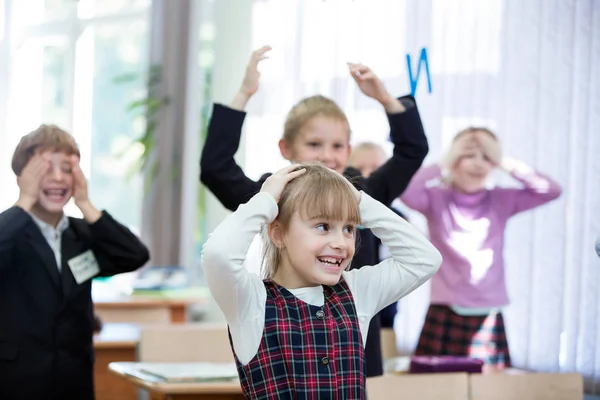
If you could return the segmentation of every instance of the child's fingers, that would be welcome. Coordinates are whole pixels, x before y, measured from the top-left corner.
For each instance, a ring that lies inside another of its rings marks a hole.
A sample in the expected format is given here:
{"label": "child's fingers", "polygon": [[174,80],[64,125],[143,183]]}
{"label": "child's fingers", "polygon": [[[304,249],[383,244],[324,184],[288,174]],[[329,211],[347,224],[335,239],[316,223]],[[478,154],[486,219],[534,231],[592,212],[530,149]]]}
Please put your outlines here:
{"label": "child's fingers", "polygon": [[305,167],[301,169],[297,170],[289,173],[286,177],[288,182],[292,180],[298,176],[304,174],[306,171]]}
{"label": "child's fingers", "polygon": [[287,166],[282,168],[274,173],[272,176],[284,176],[295,170],[299,168],[299,165],[297,164],[291,164]]}
{"label": "child's fingers", "polygon": [[265,53],[271,50],[271,46],[264,46],[253,52],[251,59],[251,63],[256,65],[256,64],[266,58]]}
{"label": "child's fingers", "polygon": [[50,164],[46,162],[40,162],[42,163],[37,163],[34,165],[32,165],[30,171],[32,176],[34,176],[39,179],[50,169]]}
{"label": "child's fingers", "polygon": [[356,78],[362,81],[364,81],[376,78],[375,74],[373,72],[369,71],[365,73],[362,73]]}
{"label": "child's fingers", "polygon": [[273,48],[269,45],[264,45],[256,51],[257,53],[262,55],[263,54],[272,49]]}
{"label": "child's fingers", "polygon": [[30,170],[36,175],[42,174],[48,170],[50,166],[50,162],[48,158],[43,156],[44,155],[37,155],[32,158],[30,162],[30,166],[29,170]]}
{"label": "child's fingers", "polygon": [[75,175],[78,175],[81,170],[79,162],[79,159],[75,156],[71,156],[70,158],[72,170]]}
{"label": "child's fingers", "polygon": [[474,136],[470,134],[457,138],[454,144],[455,145],[459,148],[462,148],[471,146],[477,146],[477,142]]}
{"label": "child's fingers", "polygon": [[354,74],[358,72],[360,74],[366,73],[370,71],[369,67],[366,66],[362,64],[348,63],[349,68],[350,72]]}

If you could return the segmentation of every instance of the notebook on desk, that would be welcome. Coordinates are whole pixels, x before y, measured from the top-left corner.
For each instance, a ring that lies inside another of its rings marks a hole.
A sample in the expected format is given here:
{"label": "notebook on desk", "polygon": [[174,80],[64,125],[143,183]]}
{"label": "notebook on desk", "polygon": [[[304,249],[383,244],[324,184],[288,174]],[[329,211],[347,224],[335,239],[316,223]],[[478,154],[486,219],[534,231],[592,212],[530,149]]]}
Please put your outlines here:
{"label": "notebook on desk", "polygon": [[143,363],[139,368],[140,372],[151,375],[167,382],[180,383],[207,382],[228,381],[238,378],[237,370],[234,363],[210,363],[198,362],[196,363]]}

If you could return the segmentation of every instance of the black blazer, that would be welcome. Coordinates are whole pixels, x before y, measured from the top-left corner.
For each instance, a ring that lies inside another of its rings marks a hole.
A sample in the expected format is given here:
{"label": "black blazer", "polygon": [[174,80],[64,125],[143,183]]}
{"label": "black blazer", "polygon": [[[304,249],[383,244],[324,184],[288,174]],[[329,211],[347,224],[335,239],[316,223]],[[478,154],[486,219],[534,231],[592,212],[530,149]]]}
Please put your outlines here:
{"label": "black blazer", "polygon": [[67,263],[72,258],[88,250],[92,250],[99,264],[102,276],[132,271],[144,265],[149,258],[148,250],[135,235],[105,212],[95,224],[89,224],[81,219],[69,218],[70,226],[62,235],[62,274],[57,268],[55,256],[43,235],[29,214],[19,207],[13,207],[0,214],[0,399],[70,399],[85,400],[94,398],[93,383],[93,305],[91,297],[91,280],[78,285]]}
{"label": "black blazer", "polygon": [[[254,181],[246,176],[240,166],[236,164],[234,156],[238,149],[242,131],[242,124],[247,114],[215,103],[200,162],[201,169],[200,180],[219,200],[228,209],[234,211],[261,190],[262,185],[270,174],[263,175],[259,181]],[[367,178],[362,177],[359,171],[353,168],[346,168],[344,174],[355,186],[383,204],[389,205],[404,192],[414,174],[420,167],[428,152],[428,144],[415,100],[412,96],[404,96],[399,99],[407,110],[401,113],[387,115],[390,127],[390,139],[394,144],[393,155],[386,163]],[[378,314],[370,322],[366,350],[367,377],[382,375],[383,371],[380,342],[380,319]],[[375,265],[378,261],[378,241],[370,230],[361,229],[359,235],[359,245],[352,262],[352,268],[359,268],[365,265]]]}

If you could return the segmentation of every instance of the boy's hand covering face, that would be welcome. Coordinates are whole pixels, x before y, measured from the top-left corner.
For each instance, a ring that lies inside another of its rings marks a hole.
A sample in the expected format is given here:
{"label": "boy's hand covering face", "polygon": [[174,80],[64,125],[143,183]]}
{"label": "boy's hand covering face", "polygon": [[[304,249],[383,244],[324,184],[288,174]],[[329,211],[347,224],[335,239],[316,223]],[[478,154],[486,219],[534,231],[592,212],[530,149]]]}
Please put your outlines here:
{"label": "boy's hand covering face", "polygon": [[73,198],[76,204],[80,204],[89,200],[88,193],[87,180],[80,166],[80,161],[78,157],[73,155],[71,158],[72,165],[73,183]]}
{"label": "boy's hand covering face", "polygon": [[49,170],[51,165],[50,157],[48,152],[43,153],[38,153],[33,156],[23,169],[21,173],[17,178],[17,183],[20,190],[20,199],[31,203],[32,204],[38,200],[41,192],[41,184],[44,177]]}

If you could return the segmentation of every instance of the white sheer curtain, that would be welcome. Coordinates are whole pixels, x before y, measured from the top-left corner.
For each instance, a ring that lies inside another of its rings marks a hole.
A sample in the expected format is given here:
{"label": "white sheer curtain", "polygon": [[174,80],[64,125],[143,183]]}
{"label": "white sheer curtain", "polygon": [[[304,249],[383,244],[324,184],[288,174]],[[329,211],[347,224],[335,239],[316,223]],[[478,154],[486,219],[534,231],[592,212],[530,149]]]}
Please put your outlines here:
{"label": "white sheer curtain", "polygon": [[[548,371],[579,371],[587,377],[588,391],[600,392],[600,295],[600,262],[594,251],[594,242],[600,231],[600,43],[600,3],[594,0],[539,0],[524,2],[517,0],[388,0],[350,0],[255,1],[253,13],[253,48],[267,43],[274,47],[270,59],[262,64],[261,90],[251,104],[246,129],[246,170],[254,178],[283,164],[277,148],[286,111],[303,96],[319,93],[333,97],[347,111],[353,128],[353,143],[368,139],[387,145],[387,120],[377,104],[361,95],[347,75],[345,61],[362,62],[372,67],[395,94],[410,92],[405,55],[411,53],[414,75],[421,48],[427,48],[433,93],[429,93],[423,68],[416,95],[432,149],[426,163],[438,158],[455,131],[470,124],[486,124],[498,132],[506,153],[523,160],[554,177],[565,189],[562,197],[551,204],[515,218],[508,226],[505,254],[511,303],[505,310],[513,362],[519,367]],[[427,305],[429,287],[424,287],[402,301],[397,322],[398,347],[409,353],[415,346]],[[414,215],[415,224],[423,226],[422,219]],[[500,177],[504,185],[511,182]]]}

